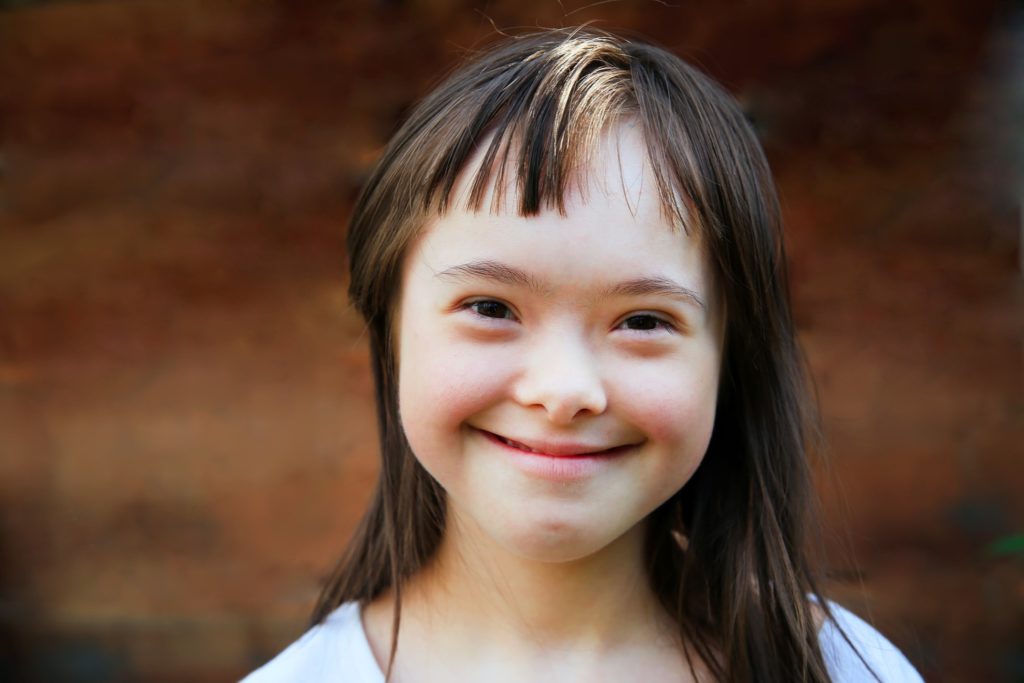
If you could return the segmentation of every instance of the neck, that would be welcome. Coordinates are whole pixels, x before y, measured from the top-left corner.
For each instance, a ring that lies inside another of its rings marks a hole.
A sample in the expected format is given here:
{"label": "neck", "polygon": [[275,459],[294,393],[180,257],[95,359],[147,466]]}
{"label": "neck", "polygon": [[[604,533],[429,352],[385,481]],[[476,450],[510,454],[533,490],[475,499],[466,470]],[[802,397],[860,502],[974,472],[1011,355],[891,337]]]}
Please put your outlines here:
{"label": "neck", "polygon": [[644,527],[641,523],[605,548],[584,558],[555,562],[525,558],[498,546],[470,522],[453,519],[433,562],[410,582],[403,604],[403,615],[407,607],[411,618],[473,634],[477,640],[488,639],[494,644],[520,648],[579,648],[603,650],[664,633],[670,622],[651,591],[643,562]]}

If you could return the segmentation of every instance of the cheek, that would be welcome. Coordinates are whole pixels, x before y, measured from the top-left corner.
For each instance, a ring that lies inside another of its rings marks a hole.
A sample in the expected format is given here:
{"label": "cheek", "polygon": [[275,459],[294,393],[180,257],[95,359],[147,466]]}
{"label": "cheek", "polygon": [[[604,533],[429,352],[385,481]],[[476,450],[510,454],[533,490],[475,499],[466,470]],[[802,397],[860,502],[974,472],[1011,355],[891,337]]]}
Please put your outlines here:
{"label": "cheek", "polygon": [[419,353],[411,353],[406,356],[399,370],[399,404],[404,423],[413,419],[429,419],[441,426],[452,426],[460,423],[486,406],[493,397],[497,388],[493,366],[481,366],[470,358],[459,356],[452,348],[430,349],[425,348]]}
{"label": "cheek", "polygon": [[630,421],[638,427],[652,440],[681,449],[689,456],[703,455],[709,441],[714,421],[718,386],[717,358],[713,357],[706,363],[673,363],[662,366],[658,364],[633,369],[622,374],[622,379],[619,383],[618,403],[628,415]]}
{"label": "cheek", "polygon": [[462,343],[443,327],[429,319],[410,315],[403,318],[400,340],[399,387],[399,406],[404,428],[417,454],[433,449],[435,445],[457,436],[459,427],[472,416],[498,401],[509,384],[506,365],[501,362],[501,354],[496,350],[488,350]]}
{"label": "cheek", "polygon": [[717,399],[717,373],[693,373],[677,366],[657,372],[634,373],[632,377],[643,385],[632,387],[632,400],[625,399],[629,412],[628,419],[639,428],[653,448],[651,460],[644,467],[643,477],[651,494],[648,500],[659,504],[681,489],[690,479],[705,457],[713,429]]}

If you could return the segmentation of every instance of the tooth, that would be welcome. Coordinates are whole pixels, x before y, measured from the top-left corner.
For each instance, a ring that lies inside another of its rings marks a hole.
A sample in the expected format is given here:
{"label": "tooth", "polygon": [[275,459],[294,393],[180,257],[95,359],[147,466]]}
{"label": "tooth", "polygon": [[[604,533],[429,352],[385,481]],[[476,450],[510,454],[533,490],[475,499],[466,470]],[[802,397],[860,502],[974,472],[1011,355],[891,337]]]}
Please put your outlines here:
{"label": "tooth", "polygon": [[503,443],[511,447],[528,452],[533,453],[538,453],[540,452],[527,446],[526,445],[499,435],[496,435]]}
{"label": "tooth", "polygon": [[533,453],[536,453],[537,451],[519,442],[509,440],[508,443],[512,446],[518,449]]}

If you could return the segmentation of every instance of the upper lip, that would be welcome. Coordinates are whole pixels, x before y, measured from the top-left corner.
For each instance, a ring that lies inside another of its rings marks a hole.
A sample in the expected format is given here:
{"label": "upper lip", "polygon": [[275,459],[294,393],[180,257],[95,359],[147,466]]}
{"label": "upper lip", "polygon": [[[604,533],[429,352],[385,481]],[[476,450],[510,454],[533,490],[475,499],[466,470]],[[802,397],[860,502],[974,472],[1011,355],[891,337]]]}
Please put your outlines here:
{"label": "upper lip", "polygon": [[485,433],[509,444],[510,445],[541,454],[555,456],[572,456],[598,454],[626,446],[635,445],[627,443],[608,445],[556,440],[513,438],[485,430],[480,430]]}

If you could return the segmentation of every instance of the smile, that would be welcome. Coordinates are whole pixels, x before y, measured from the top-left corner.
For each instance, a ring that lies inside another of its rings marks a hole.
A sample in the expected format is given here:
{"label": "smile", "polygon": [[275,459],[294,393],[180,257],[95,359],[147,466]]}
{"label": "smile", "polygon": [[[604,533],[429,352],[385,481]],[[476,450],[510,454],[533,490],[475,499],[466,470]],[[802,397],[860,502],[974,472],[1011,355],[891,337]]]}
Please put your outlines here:
{"label": "smile", "polygon": [[637,444],[628,444],[610,447],[568,442],[533,442],[529,444],[515,440],[484,430],[477,430],[491,441],[521,452],[549,457],[562,458],[609,456],[618,454],[632,447]]}

